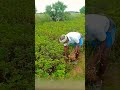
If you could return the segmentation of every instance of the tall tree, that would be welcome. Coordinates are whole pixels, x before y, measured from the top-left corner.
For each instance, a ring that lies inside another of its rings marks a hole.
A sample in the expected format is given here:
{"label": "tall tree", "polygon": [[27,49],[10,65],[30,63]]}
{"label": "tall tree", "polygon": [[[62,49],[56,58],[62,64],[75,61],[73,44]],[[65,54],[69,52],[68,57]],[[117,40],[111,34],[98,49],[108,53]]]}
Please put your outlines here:
{"label": "tall tree", "polygon": [[81,15],[82,14],[85,14],[85,6],[83,6],[80,10]]}
{"label": "tall tree", "polygon": [[66,19],[65,18],[65,12],[64,12],[67,7],[67,6],[62,3],[62,2],[59,1],[51,5],[46,6],[46,13],[51,17],[53,21],[58,21]]}

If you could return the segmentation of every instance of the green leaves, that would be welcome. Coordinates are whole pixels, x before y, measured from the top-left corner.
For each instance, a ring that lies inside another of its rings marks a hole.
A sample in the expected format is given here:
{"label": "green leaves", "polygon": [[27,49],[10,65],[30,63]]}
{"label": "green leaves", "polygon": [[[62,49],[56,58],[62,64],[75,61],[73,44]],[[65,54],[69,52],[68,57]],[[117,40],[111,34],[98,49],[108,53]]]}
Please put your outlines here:
{"label": "green leaves", "polygon": [[56,76],[58,80],[58,77],[60,79],[64,79],[65,77],[65,71],[63,70],[57,70],[54,74],[55,78]]}
{"label": "green leaves", "polygon": [[46,13],[50,16],[53,21],[57,21],[64,20],[64,10],[68,7],[61,2],[59,1],[51,5],[46,6]]}
{"label": "green leaves", "polygon": [[82,14],[85,14],[85,6],[83,6],[80,10],[81,15]]}
{"label": "green leaves", "polygon": [[51,16],[53,15],[51,14],[53,14],[51,5],[47,5],[49,6],[46,6],[46,13]]}

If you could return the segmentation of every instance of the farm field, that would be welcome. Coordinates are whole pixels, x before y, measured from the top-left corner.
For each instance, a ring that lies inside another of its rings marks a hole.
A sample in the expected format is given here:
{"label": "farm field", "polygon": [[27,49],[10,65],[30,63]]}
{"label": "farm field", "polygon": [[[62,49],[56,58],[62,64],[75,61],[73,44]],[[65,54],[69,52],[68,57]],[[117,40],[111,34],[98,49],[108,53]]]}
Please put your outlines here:
{"label": "farm field", "polygon": [[[67,64],[65,63],[63,55],[63,44],[60,44],[58,41],[60,35],[65,34],[66,34],[71,31],[75,31],[79,32],[83,34],[83,36],[85,35],[85,31],[84,27],[85,19],[84,15],[81,14],[81,15],[77,13],[78,14],[71,14],[68,19],[68,20],[56,22],[51,21],[51,20],[48,15],[44,14],[36,14],[35,17],[35,54],[36,58],[35,63],[35,75],[37,78],[51,80],[71,80],[84,80],[85,78],[85,59],[84,61],[85,57],[84,58],[85,51],[83,47],[81,47],[80,51],[81,53],[79,58],[79,62],[77,65]],[[70,47],[70,51],[72,50]]]}

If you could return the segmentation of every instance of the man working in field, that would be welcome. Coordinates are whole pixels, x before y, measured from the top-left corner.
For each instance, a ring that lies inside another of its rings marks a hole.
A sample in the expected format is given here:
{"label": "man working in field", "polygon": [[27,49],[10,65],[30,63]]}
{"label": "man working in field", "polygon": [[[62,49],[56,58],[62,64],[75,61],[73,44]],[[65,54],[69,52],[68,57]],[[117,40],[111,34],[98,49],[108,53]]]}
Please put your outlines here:
{"label": "man working in field", "polygon": [[[115,33],[116,29],[114,22],[110,19],[109,19],[105,16],[94,14],[89,14],[87,15],[86,16],[86,41],[88,41],[88,46],[96,47],[94,54],[89,58],[88,58],[86,67],[87,66],[86,70],[87,74],[87,78],[89,78],[91,80],[95,78],[94,74],[96,73],[97,74],[98,78],[97,83],[96,81],[96,85],[100,85],[103,83],[101,83],[103,75],[106,69],[108,62],[108,61],[107,57],[110,51],[110,49],[114,42],[115,37]],[[95,71],[95,66],[99,61],[100,63],[100,67],[97,73]],[[86,53],[90,51],[89,50],[87,51],[86,52]]]}
{"label": "man working in field", "polygon": [[[81,46],[83,45],[83,37],[81,33],[75,32],[69,32],[69,33],[65,35],[61,35],[61,37],[59,39],[60,42],[63,43],[64,43],[64,54],[66,58],[68,57],[73,60],[74,60],[74,61],[78,59],[80,47]],[[73,57],[69,56],[71,55],[68,56],[68,52],[69,46],[74,46],[74,51],[73,49],[72,55]],[[74,56],[75,56],[76,57],[74,57]]]}

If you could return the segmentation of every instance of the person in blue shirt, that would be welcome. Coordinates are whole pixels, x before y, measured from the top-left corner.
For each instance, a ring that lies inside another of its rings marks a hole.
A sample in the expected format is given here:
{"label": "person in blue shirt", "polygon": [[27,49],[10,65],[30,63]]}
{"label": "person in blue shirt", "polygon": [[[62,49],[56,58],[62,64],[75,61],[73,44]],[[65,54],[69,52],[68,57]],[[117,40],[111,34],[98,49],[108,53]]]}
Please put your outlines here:
{"label": "person in blue shirt", "polygon": [[[107,57],[109,54],[111,48],[115,40],[115,36],[116,28],[115,23],[110,19],[105,16],[96,14],[89,14],[87,15],[86,16],[86,26],[85,24],[86,32],[86,39],[85,39],[87,43],[88,48],[91,47],[91,46],[96,48],[95,52],[94,53],[91,57],[89,57],[86,63],[87,70],[94,69],[95,65],[100,61],[100,67],[98,72],[97,73],[98,78],[99,76],[100,83],[102,79],[105,71],[108,64],[108,60]],[[86,51],[86,53],[88,52],[90,51]]]}
{"label": "person in blue shirt", "polygon": [[59,43],[60,42],[64,44],[64,54],[67,58],[69,56],[67,54],[69,46],[74,46],[74,53],[76,56],[76,60],[78,58],[79,54],[80,46],[84,45],[83,44],[83,37],[81,33],[77,32],[69,32],[69,33],[65,35],[61,35],[59,39]]}

